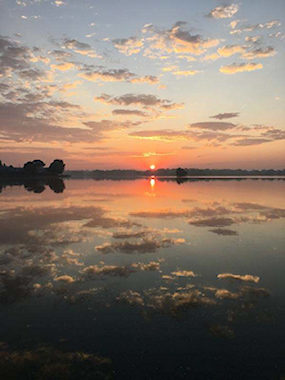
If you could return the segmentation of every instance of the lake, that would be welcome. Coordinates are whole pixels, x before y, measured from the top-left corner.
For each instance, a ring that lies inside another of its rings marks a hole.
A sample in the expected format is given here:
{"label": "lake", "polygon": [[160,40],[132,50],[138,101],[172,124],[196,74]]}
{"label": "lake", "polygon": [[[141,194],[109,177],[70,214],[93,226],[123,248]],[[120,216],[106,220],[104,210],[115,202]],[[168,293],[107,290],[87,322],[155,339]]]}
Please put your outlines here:
{"label": "lake", "polygon": [[0,379],[259,379],[285,379],[285,183],[284,179],[206,180],[177,181],[148,178],[129,181],[66,180],[57,192],[53,186],[15,186],[3,188],[0,197],[1,212],[0,227],[0,275],[1,280],[0,303]]}

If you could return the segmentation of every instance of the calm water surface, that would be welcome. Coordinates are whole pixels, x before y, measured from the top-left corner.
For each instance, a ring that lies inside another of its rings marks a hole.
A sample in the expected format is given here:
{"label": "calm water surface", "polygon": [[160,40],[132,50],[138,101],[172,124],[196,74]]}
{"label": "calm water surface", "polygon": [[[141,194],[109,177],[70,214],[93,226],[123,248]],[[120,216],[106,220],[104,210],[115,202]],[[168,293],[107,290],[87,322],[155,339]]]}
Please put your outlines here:
{"label": "calm water surface", "polygon": [[67,180],[64,191],[58,193],[48,187],[44,190],[39,186],[34,193],[20,186],[3,188],[0,197],[0,379],[285,379],[285,180],[195,181],[178,184],[174,181],[161,181],[154,178],[130,181]]}

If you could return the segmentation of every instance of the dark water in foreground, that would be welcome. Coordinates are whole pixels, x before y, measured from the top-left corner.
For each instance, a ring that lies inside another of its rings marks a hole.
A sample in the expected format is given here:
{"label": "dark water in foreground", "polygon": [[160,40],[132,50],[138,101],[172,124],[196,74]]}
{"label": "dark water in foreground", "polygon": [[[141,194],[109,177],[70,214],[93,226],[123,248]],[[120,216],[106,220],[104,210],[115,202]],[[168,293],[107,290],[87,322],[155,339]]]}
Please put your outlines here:
{"label": "dark water in foreground", "polygon": [[82,180],[68,180],[64,192],[55,193],[49,188],[39,193],[28,192],[22,187],[7,187],[0,195],[0,379],[285,379],[285,181],[202,181],[181,183],[144,179],[123,182]]}

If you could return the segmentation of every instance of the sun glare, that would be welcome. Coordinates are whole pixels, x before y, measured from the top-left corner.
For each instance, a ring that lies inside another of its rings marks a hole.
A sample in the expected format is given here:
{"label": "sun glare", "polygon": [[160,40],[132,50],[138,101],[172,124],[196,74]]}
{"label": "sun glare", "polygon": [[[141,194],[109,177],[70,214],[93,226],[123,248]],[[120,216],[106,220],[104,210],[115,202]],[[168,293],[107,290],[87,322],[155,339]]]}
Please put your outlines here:
{"label": "sun glare", "polygon": [[152,164],[151,166],[150,164],[150,169],[152,170],[156,170],[154,169],[156,168],[154,164]]}

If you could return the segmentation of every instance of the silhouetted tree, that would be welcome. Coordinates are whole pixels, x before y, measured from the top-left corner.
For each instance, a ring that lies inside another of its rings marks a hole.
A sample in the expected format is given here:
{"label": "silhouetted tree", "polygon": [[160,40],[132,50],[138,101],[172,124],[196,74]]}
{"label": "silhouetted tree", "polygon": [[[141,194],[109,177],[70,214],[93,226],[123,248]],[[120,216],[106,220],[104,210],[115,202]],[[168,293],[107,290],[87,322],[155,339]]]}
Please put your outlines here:
{"label": "silhouetted tree", "polygon": [[55,159],[50,165],[48,169],[50,173],[57,175],[59,175],[63,173],[64,171],[65,165],[63,161],[58,159]]}
{"label": "silhouetted tree", "polygon": [[65,187],[63,180],[60,178],[54,178],[48,182],[48,184],[51,190],[52,190],[56,193],[62,193],[64,191]]}
{"label": "silhouetted tree", "polygon": [[34,160],[32,161],[34,162],[32,162],[34,166],[38,169],[42,168],[46,165],[45,164],[42,160],[38,159]]}
{"label": "silhouetted tree", "polygon": [[32,161],[30,161],[24,164],[23,169],[27,174],[34,175],[40,173],[45,165],[45,163],[41,160],[37,159],[31,162]]}
{"label": "silhouetted tree", "polygon": [[23,167],[24,172],[28,174],[36,174],[37,170],[37,166],[32,163],[34,162],[28,161],[30,162],[26,162]]}
{"label": "silhouetted tree", "polygon": [[187,171],[179,167],[176,171],[176,176],[179,177],[185,177],[187,175]]}

